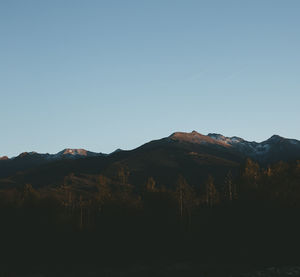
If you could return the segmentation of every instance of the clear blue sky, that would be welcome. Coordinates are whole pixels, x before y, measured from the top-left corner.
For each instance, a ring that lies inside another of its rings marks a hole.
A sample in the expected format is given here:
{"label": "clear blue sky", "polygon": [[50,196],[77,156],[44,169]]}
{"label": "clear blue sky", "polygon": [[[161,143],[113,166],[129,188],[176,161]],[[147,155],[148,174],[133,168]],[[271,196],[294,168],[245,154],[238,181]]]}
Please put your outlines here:
{"label": "clear blue sky", "polygon": [[54,0],[48,1],[34,0],[0,0],[0,155],[12,156],[24,151],[33,151],[54,153],[66,147],[85,148],[92,151],[110,152],[118,148],[131,149],[148,141],[166,136],[175,131],[189,131],[196,130],[201,133],[216,132],[229,136],[237,135],[249,140],[262,141],[274,134],[300,139],[300,1],[296,0],[201,1],[177,0],[148,0],[124,1]]}

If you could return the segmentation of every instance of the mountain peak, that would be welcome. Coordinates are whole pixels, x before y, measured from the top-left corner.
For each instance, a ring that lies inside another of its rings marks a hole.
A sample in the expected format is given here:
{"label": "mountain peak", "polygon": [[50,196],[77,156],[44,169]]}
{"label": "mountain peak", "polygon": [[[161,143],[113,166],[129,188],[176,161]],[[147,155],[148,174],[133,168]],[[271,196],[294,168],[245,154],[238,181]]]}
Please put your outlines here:
{"label": "mountain peak", "polygon": [[59,155],[70,155],[74,156],[78,155],[83,156],[87,156],[88,152],[87,150],[83,149],[75,149],[67,148],[57,153]]}
{"label": "mountain peak", "polygon": [[285,138],[278,135],[275,135],[274,133],[274,135],[270,137],[267,141],[278,142],[284,140]]}
{"label": "mountain peak", "polygon": [[199,133],[194,130],[193,131],[189,133],[187,132],[175,132],[169,136],[171,139],[188,140],[193,139],[191,138],[198,139],[202,138],[205,139],[206,137],[206,136]]}
{"label": "mountain peak", "polygon": [[117,149],[110,153],[110,154],[119,153],[117,152],[121,152],[124,151],[120,148]]}
{"label": "mountain peak", "polygon": [[23,152],[16,157],[22,158],[23,157],[30,156],[38,154],[37,152],[33,151],[29,152]]}
{"label": "mountain peak", "polygon": [[85,150],[86,149],[77,149],[67,148],[53,155],[54,160],[55,159],[64,158],[72,158],[70,159],[77,158],[91,157],[100,156],[105,156],[106,154],[101,153],[97,153]]}
{"label": "mountain peak", "polygon": [[1,158],[0,156],[0,160],[8,160],[10,159],[6,156],[2,156]]}
{"label": "mountain peak", "polygon": [[169,138],[173,140],[199,144],[215,144],[225,146],[227,147],[228,146],[225,142],[224,144],[223,142],[213,138],[212,137],[201,134],[194,130],[195,131],[189,132],[191,133],[183,132],[176,132],[172,134]]}

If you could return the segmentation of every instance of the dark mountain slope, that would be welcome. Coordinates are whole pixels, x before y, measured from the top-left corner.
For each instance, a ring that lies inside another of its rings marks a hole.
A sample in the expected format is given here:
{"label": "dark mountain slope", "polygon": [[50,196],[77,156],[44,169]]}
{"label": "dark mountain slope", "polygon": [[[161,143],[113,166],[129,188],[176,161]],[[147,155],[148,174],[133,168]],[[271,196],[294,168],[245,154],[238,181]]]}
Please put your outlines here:
{"label": "dark mountain slope", "polygon": [[175,185],[178,175],[183,174],[190,184],[197,186],[205,181],[209,175],[213,175],[218,183],[223,182],[225,175],[230,171],[234,174],[238,174],[241,164],[249,157],[265,165],[282,160],[289,161],[300,159],[300,141],[274,136],[262,143],[249,142],[237,137],[228,138],[218,134],[211,134],[205,136],[194,131],[190,133],[178,132],[166,138],[149,142],[133,150],[127,151],[118,150],[108,155],[93,153],[78,149],[66,149],[54,155],[33,153],[24,153],[13,159],[0,160],[0,176],[7,178],[1,184],[22,184],[29,183],[39,187],[58,186],[64,183],[64,178],[72,173],[76,175],[94,176],[105,175],[112,182],[119,183],[120,174],[125,174],[128,182],[134,185],[144,185],[149,177],[153,177],[159,185],[170,186]]}
{"label": "dark mountain slope", "polygon": [[49,162],[48,157],[49,159],[50,154],[41,154],[33,152],[25,152],[14,158],[10,159],[0,160],[0,177],[7,177],[16,173],[20,171],[23,171],[40,165]]}
{"label": "dark mountain slope", "polygon": [[106,154],[100,153],[96,153],[84,150],[85,149],[65,149],[55,154],[42,154],[34,152],[24,152],[16,157],[9,159],[6,157],[0,158],[0,177],[7,177],[11,175],[37,167],[41,165],[51,163],[55,161],[75,159],[79,159],[91,157],[101,157],[106,156]]}
{"label": "dark mountain slope", "polygon": [[240,164],[243,162],[244,158],[241,154],[227,146],[213,140],[197,133],[193,132],[179,135],[176,133],[166,138],[150,142],[135,149],[130,151],[118,151],[106,156],[90,157],[82,159],[68,159],[49,162],[14,175],[9,179],[19,184],[29,183],[40,187],[61,185],[64,181],[64,177],[72,173],[77,174],[82,174],[97,175],[102,174],[113,180],[117,180],[119,172],[123,170],[128,174],[128,181],[134,185],[143,185],[149,177],[153,177],[159,185],[171,186],[175,184],[179,174],[184,175],[188,180],[188,182],[196,186],[205,181],[209,174],[214,175],[216,179],[222,180],[229,170],[233,172],[238,172]]}

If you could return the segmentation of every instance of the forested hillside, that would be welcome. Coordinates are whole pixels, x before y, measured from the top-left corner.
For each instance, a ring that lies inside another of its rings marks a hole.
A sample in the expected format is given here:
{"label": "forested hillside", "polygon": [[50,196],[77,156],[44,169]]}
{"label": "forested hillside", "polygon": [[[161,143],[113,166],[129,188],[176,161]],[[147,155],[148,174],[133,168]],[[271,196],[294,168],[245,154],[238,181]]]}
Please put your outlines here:
{"label": "forested hillside", "polygon": [[29,264],[35,263],[64,262],[130,263],[134,261],[155,261],[161,259],[181,260],[190,259],[203,263],[279,263],[290,262],[297,258],[296,252],[300,245],[299,235],[300,225],[298,219],[300,204],[300,162],[285,163],[281,162],[267,168],[262,168],[257,164],[248,158],[239,176],[233,176],[229,170],[223,181],[216,184],[214,176],[209,175],[207,179],[198,186],[191,185],[183,175],[179,175],[171,187],[160,184],[151,176],[137,187],[130,183],[128,177],[130,173],[123,169],[112,179],[104,175],[82,175],[71,174],[65,177],[63,184],[57,187],[46,188],[42,185],[35,188],[30,184],[2,189],[0,194],[1,236],[4,240],[0,251],[1,260]]}

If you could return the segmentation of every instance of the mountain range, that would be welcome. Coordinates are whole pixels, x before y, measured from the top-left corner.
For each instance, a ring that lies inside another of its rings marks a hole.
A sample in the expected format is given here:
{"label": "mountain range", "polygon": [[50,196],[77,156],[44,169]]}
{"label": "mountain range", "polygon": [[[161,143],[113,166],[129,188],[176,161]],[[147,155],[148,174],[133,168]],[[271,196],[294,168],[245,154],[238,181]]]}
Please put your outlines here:
{"label": "mountain range", "polygon": [[250,158],[264,166],[280,161],[292,161],[300,159],[300,141],[281,137],[276,135],[260,143],[247,141],[239,137],[227,137],[220,134],[210,133],[206,135],[193,131],[189,133],[183,132],[176,132],[167,137],[149,142],[135,149],[126,151],[119,149],[110,154],[96,153],[81,149],[65,149],[55,154],[42,154],[34,152],[25,152],[13,158],[0,157],[0,178],[15,180],[34,183],[59,183],[64,177],[71,173],[90,174],[103,174],[112,177],[119,168],[126,168],[130,173],[131,183],[143,183],[150,175],[160,182],[167,185],[173,182],[179,174],[183,174],[193,185],[206,178],[208,174],[212,174],[218,178],[223,178],[228,171],[237,172],[246,159]]}

